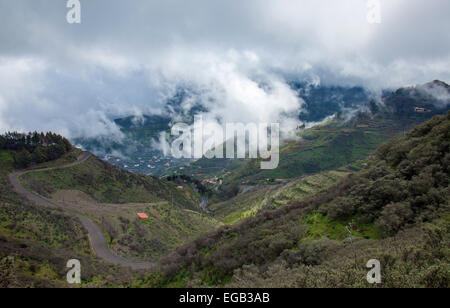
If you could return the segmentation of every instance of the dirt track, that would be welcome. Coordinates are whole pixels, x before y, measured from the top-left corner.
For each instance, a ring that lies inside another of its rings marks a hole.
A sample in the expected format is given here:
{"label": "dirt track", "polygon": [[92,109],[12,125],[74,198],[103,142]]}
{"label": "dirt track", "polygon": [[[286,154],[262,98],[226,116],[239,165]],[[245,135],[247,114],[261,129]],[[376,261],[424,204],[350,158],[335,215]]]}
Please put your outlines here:
{"label": "dirt track", "polygon": [[154,267],[156,263],[150,262],[144,262],[126,259],[114,253],[108,246],[103,232],[100,227],[87,217],[74,212],[74,211],[65,207],[61,204],[51,202],[37,194],[27,190],[19,181],[20,177],[30,172],[39,172],[67,168],[75,166],[83,163],[91,157],[91,153],[85,152],[80,156],[76,162],[58,167],[14,172],[9,175],[9,179],[15,190],[15,191],[29,200],[41,206],[51,208],[63,208],[78,218],[86,230],[87,230],[91,245],[96,255],[100,258],[110,263],[126,267],[130,267],[135,270],[140,269],[148,269]]}

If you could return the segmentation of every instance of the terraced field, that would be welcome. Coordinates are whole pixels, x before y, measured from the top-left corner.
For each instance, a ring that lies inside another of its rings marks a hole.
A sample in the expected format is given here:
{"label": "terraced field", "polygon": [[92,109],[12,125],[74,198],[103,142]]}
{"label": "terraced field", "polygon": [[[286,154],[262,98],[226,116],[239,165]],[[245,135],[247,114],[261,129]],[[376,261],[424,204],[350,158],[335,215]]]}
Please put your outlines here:
{"label": "terraced field", "polygon": [[347,171],[330,171],[295,179],[283,184],[273,185],[265,185],[244,187],[244,192],[232,199],[227,201],[211,205],[210,209],[214,211],[214,216],[227,224],[233,224],[241,220],[256,215],[261,209],[276,208],[284,206],[291,202],[300,201],[306,198],[313,196],[318,193],[325,191],[331,186],[350,173]]}

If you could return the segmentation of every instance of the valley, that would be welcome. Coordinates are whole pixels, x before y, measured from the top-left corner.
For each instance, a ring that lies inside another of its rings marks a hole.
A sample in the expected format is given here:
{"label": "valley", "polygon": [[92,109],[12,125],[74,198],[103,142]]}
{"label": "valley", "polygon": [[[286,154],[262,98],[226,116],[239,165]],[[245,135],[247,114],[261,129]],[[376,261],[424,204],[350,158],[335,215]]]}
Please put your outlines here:
{"label": "valley", "polygon": [[450,17],[450,1],[365,0],[361,1],[309,0],[190,1],[0,0],[0,289],[146,289],[144,301],[171,306],[260,305],[282,307],[303,302],[310,289],[450,288]]}
{"label": "valley", "polygon": [[[385,261],[389,282],[385,286],[441,286],[447,284],[448,254],[448,188],[449,114],[434,117],[424,124],[420,123],[440,112],[416,113],[403,118],[385,109],[372,116],[361,113],[346,121],[339,114],[319,124],[297,131],[297,139],[282,143],[279,169],[261,171],[258,160],[201,159],[193,162],[179,161],[176,167],[167,167],[162,178],[124,170],[75,147],[56,135],[34,135],[36,142],[30,143],[19,134],[6,135],[0,155],[2,182],[0,240],[0,266],[9,284],[67,286],[62,275],[64,258],[79,258],[84,266],[89,263],[87,276],[83,278],[82,287],[100,287],[105,285],[143,287],[272,287],[363,287],[363,261],[371,255]],[[419,278],[401,283],[393,278],[404,274],[405,270],[416,272]],[[57,145],[47,146],[46,138],[56,139],[66,150]],[[402,258],[418,258],[421,262],[409,263]],[[325,272],[328,276],[326,280],[314,279]],[[412,255],[412,247],[419,251],[419,255]],[[42,158],[38,152],[54,159]],[[392,107],[396,101],[389,100]]]}
{"label": "valley", "polygon": [[161,261],[164,280],[158,280],[151,274],[148,279],[153,287],[192,286],[257,287],[261,288],[274,287],[300,288],[309,287],[367,287],[365,280],[365,262],[374,257],[384,264],[384,287],[448,287],[449,253],[449,186],[450,112],[443,116],[438,116],[403,135],[392,139],[379,148],[360,171],[348,174],[325,190],[302,198],[293,198],[287,205],[260,211],[239,223],[223,227],[176,250]]}
{"label": "valley", "polygon": [[[198,195],[189,185],[185,185],[182,190],[177,188],[173,183],[161,181],[155,178],[136,175],[113,167],[85,153],[88,158],[62,168],[33,171],[21,175],[20,181],[30,190],[45,197],[51,204],[57,204],[68,210],[88,217],[102,228],[105,238],[115,253],[134,258],[151,259],[156,260],[162,255],[193,236],[214,228],[218,222],[202,213],[200,206],[201,199]],[[146,213],[149,218],[144,221],[139,219],[136,213]],[[35,195],[31,195],[30,199],[35,199]]]}

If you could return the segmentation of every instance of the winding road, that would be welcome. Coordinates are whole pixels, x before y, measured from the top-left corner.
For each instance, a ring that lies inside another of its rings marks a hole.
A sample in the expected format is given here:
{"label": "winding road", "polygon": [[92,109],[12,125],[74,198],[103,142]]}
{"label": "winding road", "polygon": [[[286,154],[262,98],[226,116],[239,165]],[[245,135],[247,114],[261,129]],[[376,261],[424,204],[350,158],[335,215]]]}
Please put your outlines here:
{"label": "winding road", "polygon": [[205,196],[203,194],[201,198],[202,200],[199,206],[200,206],[200,207],[203,211],[207,212],[208,210],[207,205],[208,207],[208,198]]}
{"label": "winding road", "polygon": [[131,268],[135,270],[144,269],[148,269],[154,267],[156,263],[152,262],[146,262],[127,259],[118,255],[109,248],[104,234],[100,227],[94,223],[91,219],[65,207],[61,204],[54,203],[35,193],[28,190],[20,183],[19,178],[24,175],[31,172],[40,172],[68,168],[81,164],[88,160],[91,156],[91,154],[85,151],[77,160],[77,161],[63,166],[40,169],[34,169],[14,172],[9,175],[9,179],[14,188],[17,193],[40,206],[51,208],[63,208],[78,218],[88,233],[88,234],[92,248],[96,256],[108,262],[113,264]]}

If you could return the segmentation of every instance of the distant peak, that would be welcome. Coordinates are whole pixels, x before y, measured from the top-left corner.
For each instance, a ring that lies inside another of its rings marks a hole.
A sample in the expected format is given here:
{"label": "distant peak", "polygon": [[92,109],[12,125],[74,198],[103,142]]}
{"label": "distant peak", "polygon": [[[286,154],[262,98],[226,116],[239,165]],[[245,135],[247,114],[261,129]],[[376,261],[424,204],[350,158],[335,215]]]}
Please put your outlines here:
{"label": "distant peak", "polygon": [[438,80],[435,80],[431,82],[425,84],[425,86],[439,86],[447,88],[450,88],[450,86],[446,83],[442,81]]}

